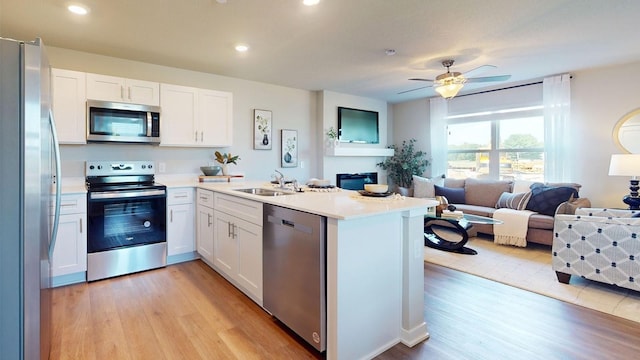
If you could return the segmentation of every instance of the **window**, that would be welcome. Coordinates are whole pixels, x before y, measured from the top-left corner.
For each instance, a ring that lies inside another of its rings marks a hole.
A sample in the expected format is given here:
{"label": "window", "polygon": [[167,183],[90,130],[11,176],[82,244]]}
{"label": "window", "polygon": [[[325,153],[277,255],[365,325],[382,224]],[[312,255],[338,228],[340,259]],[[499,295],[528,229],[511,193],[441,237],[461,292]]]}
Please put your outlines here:
{"label": "window", "polygon": [[544,181],[544,123],[542,105],[533,107],[510,109],[472,114],[450,116],[447,121],[448,139],[447,177],[456,178],[468,178],[519,179],[535,181]]}

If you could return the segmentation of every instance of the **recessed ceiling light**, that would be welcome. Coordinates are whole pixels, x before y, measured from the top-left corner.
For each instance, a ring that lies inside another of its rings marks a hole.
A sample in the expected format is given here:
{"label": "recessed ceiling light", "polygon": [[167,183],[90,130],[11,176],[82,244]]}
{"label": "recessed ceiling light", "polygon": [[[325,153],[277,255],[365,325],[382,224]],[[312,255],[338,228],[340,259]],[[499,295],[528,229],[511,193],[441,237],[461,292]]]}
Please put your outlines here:
{"label": "recessed ceiling light", "polygon": [[88,12],[88,8],[84,6],[75,4],[73,5],[69,5],[67,8],[69,11],[75,14],[80,15],[86,15]]}
{"label": "recessed ceiling light", "polygon": [[394,49],[387,49],[386,48],[385,53],[388,56],[392,56],[396,55],[396,50]]}
{"label": "recessed ceiling light", "polygon": [[303,0],[303,4],[307,6],[312,6],[316,5],[321,1],[319,0]]}
{"label": "recessed ceiling light", "polygon": [[243,44],[240,44],[235,46],[235,50],[239,52],[244,52],[248,51],[249,47],[248,46]]}

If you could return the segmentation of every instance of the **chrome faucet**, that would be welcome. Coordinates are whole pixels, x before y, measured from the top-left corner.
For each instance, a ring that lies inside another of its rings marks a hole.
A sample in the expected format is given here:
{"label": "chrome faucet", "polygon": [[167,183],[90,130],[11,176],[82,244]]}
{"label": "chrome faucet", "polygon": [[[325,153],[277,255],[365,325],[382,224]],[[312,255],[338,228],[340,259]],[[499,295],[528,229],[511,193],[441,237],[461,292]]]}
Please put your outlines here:
{"label": "chrome faucet", "polygon": [[278,183],[280,188],[283,189],[285,189],[286,188],[285,183],[285,178],[283,174],[279,171],[276,169],[277,170],[273,170],[279,175],[274,175],[275,179]]}

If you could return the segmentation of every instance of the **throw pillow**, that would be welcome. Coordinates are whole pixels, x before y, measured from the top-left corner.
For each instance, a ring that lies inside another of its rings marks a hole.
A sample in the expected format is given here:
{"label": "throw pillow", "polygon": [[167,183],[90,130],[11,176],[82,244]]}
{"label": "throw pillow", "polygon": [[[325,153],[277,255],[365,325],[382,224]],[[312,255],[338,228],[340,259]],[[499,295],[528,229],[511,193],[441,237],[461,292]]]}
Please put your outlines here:
{"label": "throw pillow", "polygon": [[435,198],[435,190],[434,185],[442,186],[444,182],[444,178],[441,176],[430,179],[414,175],[413,176],[414,197],[421,198]]}
{"label": "throw pillow", "polygon": [[465,204],[465,192],[464,188],[451,188],[435,185],[434,184],[435,192],[435,196],[445,196],[450,204]]}
{"label": "throw pillow", "polygon": [[526,192],[515,193],[503,192],[495,206],[497,208],[507,208],[512,209],[521,210],[525,209],[532,195],[531,191]]}
{"label": "throw pillow", "polygon": [[573,193],[570,198],[565,202],[561,203],[557,209],[555,214],[568,214],[573,215],[578,208],[585,207],[590,207],[590,201],[585,198],[576,198]]}
{"label": "throw pillow", "polygon": [[576,198],[578,195],[576,189],[572,187],[551,187],[540,184],[535,184],[531,186],[531,197],[525,209],[549,216],[554,216],[556,210],[560,204],[570,199],[572,195]]}

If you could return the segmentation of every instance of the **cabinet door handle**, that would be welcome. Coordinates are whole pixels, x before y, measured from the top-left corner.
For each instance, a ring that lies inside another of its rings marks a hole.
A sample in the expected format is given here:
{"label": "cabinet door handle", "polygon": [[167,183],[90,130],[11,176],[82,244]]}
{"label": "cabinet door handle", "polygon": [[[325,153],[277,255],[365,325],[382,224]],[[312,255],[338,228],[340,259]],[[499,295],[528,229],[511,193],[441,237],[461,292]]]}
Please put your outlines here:
{"label": "cabinet door handle", "polygon": [[198,140],[197,139],[198,131],[195,131],[195,137],[194,141],[197,142]]}
{"label": "cabinet door handle", "polygon": [[83,225],[82,218],[80,218],[79,221],[79,232],[82,233],[83,233]]}
{"label": "cabinet door handle", "polygon": [[170,212],[170,222],[173,222],[173,209],[171,209]]}
{"label": "cabinet door handle", "polygon": [[212,218],[211,214],[208,214],[208,226],[210,227],[212,224]]}
{"label": "cabinet door handle", "polygon": [[121,99],[125,99],[124,92],[124,86],[121,85]]}
{"label": "cabinet door handle", "polygon": [[237,237],[237,225],[233,224],[233,238],[236,239]]}
{"label": "cabinet door handle", "polygon": [[201,131],[201,142],[203,142],[203,135],[204,131]]}
{"label": "cabinet door handle", "polygon": [[131,100],[131,87],[128,87],[128,99]]}

